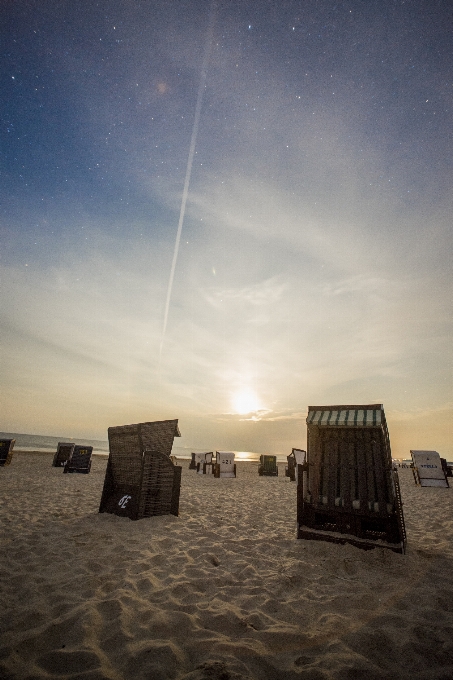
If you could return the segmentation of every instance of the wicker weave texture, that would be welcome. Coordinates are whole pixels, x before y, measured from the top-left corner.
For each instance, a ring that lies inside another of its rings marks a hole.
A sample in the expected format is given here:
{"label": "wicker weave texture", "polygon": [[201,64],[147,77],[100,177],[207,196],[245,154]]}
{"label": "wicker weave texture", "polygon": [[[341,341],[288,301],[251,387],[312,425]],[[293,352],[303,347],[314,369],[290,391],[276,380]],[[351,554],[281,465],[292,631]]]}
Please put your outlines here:
{"label": "wicker weave texture", "polygon": [[57,450],[52,463],[53,467],[63,467],[72,456],[75,444],[73,443],[67,443],[59,442],[57,446]]}
{"label": "wicker weave texture", "polygon": [[180,436],[178,428],[178,420],[165,420],[167,421],[146,422],[138,425],[141,440],[142,450],[157,451],[165,455],[170,456],[175,436]]}
{"label": "wicker weave texture", "polygon": [[67,463],[64,471],[73,471],[88,470],[90,469],[93,447],[89,446],[85,446],[75,445],[73,451],[72,455],[70,459]]}
{"label": "wicker weave texture", "polygon": [[146,452],[144,456],[142,485],[139,504],[139,517],[148,517],[156,515],[170,514],[172,509],[172,503],[174,476],[174,471],[175,467],[167,455],[157,452]]}
{"label": "wicker weave texture", "polygon": [[16,440],[14,439],[0,439],[0,466],[5,466],[10,464],[12,459],[14,445]]}

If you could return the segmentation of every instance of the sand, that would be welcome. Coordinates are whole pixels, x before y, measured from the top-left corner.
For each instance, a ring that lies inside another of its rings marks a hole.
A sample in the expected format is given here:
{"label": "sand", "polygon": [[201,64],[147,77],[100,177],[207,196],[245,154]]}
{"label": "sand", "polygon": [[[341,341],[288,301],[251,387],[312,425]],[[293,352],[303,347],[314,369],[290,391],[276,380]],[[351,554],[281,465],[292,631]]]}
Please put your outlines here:
{"label": "sand", "polygon": [[401,555],[382,549],[364,551],[353,547],[295,539],[296,485],[284,476],[283,464],[278,478],[258,477],[256,463],[239,463],[237,479],[215,479],[195,474],[183,460],[180,515],[132,520],[98,512],[107,459],[95,457],[90,475],[65,475],[61,469],[51,467],[52,456],[15,451],[11,465],[0,469],[1,585],[0,675],[1,679],[70,678],[97,680],[231,679],[282,680],[362,679],[453,679],[453,489],[416,488],[410,470],[401,469],[400,476],[408,540],[407,554]]}

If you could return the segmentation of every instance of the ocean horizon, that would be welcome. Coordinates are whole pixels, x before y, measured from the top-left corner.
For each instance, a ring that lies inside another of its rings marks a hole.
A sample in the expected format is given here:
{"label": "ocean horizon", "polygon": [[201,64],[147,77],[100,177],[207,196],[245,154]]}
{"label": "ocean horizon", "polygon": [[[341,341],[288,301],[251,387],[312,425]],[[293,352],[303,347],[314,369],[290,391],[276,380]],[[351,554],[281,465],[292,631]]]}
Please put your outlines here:
{"label": "ocean horizon", "polygon": [[[93,446],[93,455],[107,457],[109,453],[109,447],[108,440],[86,439],[62,436],[35,435],[22,433],[0,432],[0,438],[16,440],[15,447],[16,450],[47,452],[56,452],[58,443],[61,442],[69,442],[84,446]],[[215,453],[216,450],[227,450],[223,448],[213,449],[206,448],[184,447],[173,445],[172,454],[179,458],[190,460],[192,452],[199,453],[211,450]],[[240,451],[229,449],[235,453],[236,461],[258,462],[262,452],[244,451]],[[287,461],[286,455],[282,454],[272,454],[277,456],[277,462],[283,463]]]}

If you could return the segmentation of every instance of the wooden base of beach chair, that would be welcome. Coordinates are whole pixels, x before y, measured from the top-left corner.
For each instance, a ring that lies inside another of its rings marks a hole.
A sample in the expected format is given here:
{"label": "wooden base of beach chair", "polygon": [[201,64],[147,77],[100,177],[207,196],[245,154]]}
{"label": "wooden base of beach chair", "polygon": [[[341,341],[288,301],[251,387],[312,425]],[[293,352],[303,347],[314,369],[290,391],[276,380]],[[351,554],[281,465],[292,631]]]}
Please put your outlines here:
{"label": "wooden base of beach chair", "polygon": [[355,536],[345,534],[331,533],[324,531],[316,531],[310,528],[299,525],[297,538],[308,540],[320,540],[344,545],[349,544],[362,549],[368,550],[373,549],[378,547],[387,549],[400,554],[404,554],[405,548],[402,543],[396,544],[389,543],[385,541],[377,540],[361,539]]}

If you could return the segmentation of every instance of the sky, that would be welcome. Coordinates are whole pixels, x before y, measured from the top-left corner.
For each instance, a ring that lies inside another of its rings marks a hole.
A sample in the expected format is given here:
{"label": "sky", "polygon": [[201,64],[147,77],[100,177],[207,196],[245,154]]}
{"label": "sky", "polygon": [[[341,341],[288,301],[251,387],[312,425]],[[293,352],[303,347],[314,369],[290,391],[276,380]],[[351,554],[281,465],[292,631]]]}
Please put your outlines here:
{"label": "sky", "polygon": [[453,460],[452,261],[452,7],[447,0],[269,0],[102,0],[79,4],[69,0],[8,0],[2,4],[1,127],[1,430],[6,431],[106,439],[108,426],[178,417],[182,437],[178,445],[199,450],[241,450],[282,454],[305,446],[307,405],[383,403],[394,457],[409,458],[411,449],[431,449]]}

